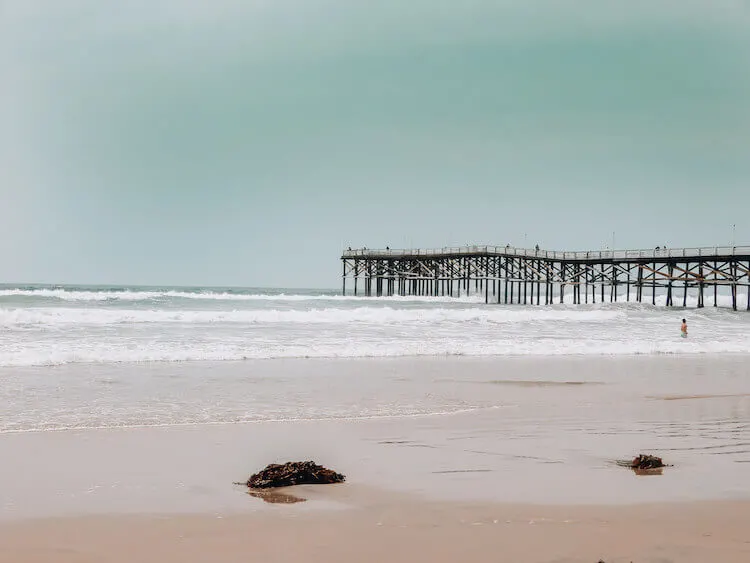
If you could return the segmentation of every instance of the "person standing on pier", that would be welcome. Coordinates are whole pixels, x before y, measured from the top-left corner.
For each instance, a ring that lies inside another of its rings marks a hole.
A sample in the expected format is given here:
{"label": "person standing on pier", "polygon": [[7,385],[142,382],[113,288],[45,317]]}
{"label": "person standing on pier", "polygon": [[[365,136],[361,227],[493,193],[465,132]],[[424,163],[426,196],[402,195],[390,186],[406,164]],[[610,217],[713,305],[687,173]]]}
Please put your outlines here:
{"label": "person standing on pier", "polygon": [[683,338],[687,338],[687,326],[686,319],[683,318],[682,320],[681,331],[681,337]]}

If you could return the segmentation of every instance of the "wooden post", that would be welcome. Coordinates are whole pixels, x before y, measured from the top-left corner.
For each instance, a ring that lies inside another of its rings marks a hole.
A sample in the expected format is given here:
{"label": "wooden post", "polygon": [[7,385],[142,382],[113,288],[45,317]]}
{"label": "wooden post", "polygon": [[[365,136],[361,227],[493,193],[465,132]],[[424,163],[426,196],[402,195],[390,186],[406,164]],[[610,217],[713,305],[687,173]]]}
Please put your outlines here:
{"label": "wooden post", "polygon": [[383,270],[382,263],[379,259],[376,266],[377,274],[377,297],[383,297]]}
{"label": "wooden post", "polygon": [[357,295],[357,282],[359,279],[359,261],[355,259],[354,264],[354,297],[358,296]]}
{"label": "wooden post", "polygon": [[395,269],[393,260],[389,260],[388,265],[389,268],[388,273],[389,296],[393,296],[396,295],[396,280]]}
{"label": "wooden post", "polygon": [[652,267],[653,265],[652,276],[652,304],[655,305],[656,303],[656,298],[655,300],[656,294],[656,262],[653,262]]}
{"label": "wooden post", "polygon": [[485,257],[484,262],[484,302],[489,304],[490,300],[490,278],[488,277],[489,273],[490,266],[489,259]]}
{"label": "wooden post", "polygon": [[642,302],[643,277],[643,264],[639,262],[637,272],[637,294],[636,298],[638,303]]}
{"label": "wooden post", "polygon": [[561,273],[560,296],[560,304],[564,303],[564,298],[565,278],[565,268],[566,266],[564,262],[561,262]]}
{"label": "wooden post", "polygon": [[717,308],[717,291],[718,283],[717,285],[718,277],[718,262],[715,261],[714,264],[714,302],[713,306]]}
{"label": "wooden post", "polygon": [[342,295],[346,297],[346,260],[344,260],[343,263],[342,284]]}
{"label": "wooden post", "polygon": [[522,265],[519,260],[517,272],[519,277],[517,283],[517,304],[522,304],[522,293],[523,278]]}
{"label": "wooden post", "polygon": [[732,276],[731,286],[732,302],[732,307],[735,312],[737,309],[737,263],[733,260],[730,264],[730,272]]}
{"label": "wooden post", "polygon": [[366,261],[365,284],[365,296],[370,297],[370,282],[371,266],[371,262],[369,259]]}
{"label": "wooden post", "polygon": [[535,276],[533,272],[533,261],[529,262],[527,259],[527,278],[529,279],[530,295],[530,299],[529,304],[534,305],[534,282]]}
{"label": "wooden post", "polygon": [[465,272],[464,270],[465,279],[464,284],[465,294],[468,296],[470,293],[471,269],[471,262],[469,258],[465,258],[464,260]]}
{"label": "wooden post", "polygon": [[673,306],[672,297],[672,285],[673,269],[673,265],[671,262],[668,267],[668,274],[669,276],[667,293],[666,304],[668,306]]}
{"label": "wooden post", "polygon": [[509,292],[508,282],[510,277],[509,272],[508,257],[506,256],[504,260],[504,266],[505,264],[504,273],[504,277],[505,281],[504,286],[504,304],[508,305],[508,290]]}
{"label": "wooden post", "polygon": [[689,264],[685,263],[685,279],[683,297],[683,308],[686,308],[687,304],[688,284],[688,272],[692,271],[689,267]]}
{"label": "wooden post", "polygon": [[502,280],[501,263],[501,258],[496,256],[495,261],[495,270],[496,294],[492,294],[497,296],[497,303],[500,304],[501,302],[501,284]]}
{"label": "wooden post", "polygon": [[589,295],[588,291],[589,287],[590,275],[589,264],[585,262],[584,267],[584,301],[587,305],[589,301]]}
{"label": "wooden post", "polygon": [[493,272],[492,281],[492,298],[494,299],[497,294],[498,290],[497,283],[498,285],[498,278],[499,274],[498,269],[498,258],[496,257],[491,260],[493,260],[492,264],[494,267],[492,271]]}
{"label": "wooden post", "polygon": [[628,302],[630,301],[630,297],[631,277],[631,268],[632,264],[631,263],[627,263],[627,270],[626,289],[627,293],[626,300]]}
{"label": "wooden post", "polygon": [[380,296],[387,296],[387,285],[386,266],[386,262],[382,260],[379,264],[380,268],[379,272],[380,280],[379,278],[380,284]]}
{"label": "wooden post", "polygon": [[616,265],[613,261],[612,267],[613,289],[613,299],[616,304],[617,301],[617,287],[619,271],[616,267]]}
{"label": "wooden post", "polygon": [[578,282],[578,303],[579,305],[584,302],[589,303],[589,297],[588,286],[586,278],[588,271],[588,264],[581,264],[577,280]]}
{"label": "wooden post", "polygon": [[592,300],[592,304],[596,304],[596,273],[595,264],[590,265],[591,284],[592,294],[591,293]]}
{"label": "wooden post", "polygon": [[454,259],[449,259],[448,266],[448,280],[447,285],[449,297],[453,297],[453,290],[454,268]]}
{"label": "wooden post", "polygon": [[374,266],[374,283],[375,287],[374,290],[374,294],[375,298],[380,296],[379,281],[379,261],[375,261]]}
{"label": "wooden post", "polygon": [[536,275],[537,283],[536,281],[537,291],[537,305],[540,305],[540,301],[541,279],[541,261],[537,259],[536,264]]}
{"label": "wooden post", "polygon": [[478,268],[481,258],[475,257],[470,259],[474,267],[473,269],[475,274],[475,294],[479,292],[481,288],[480,287],[480,281],[481,277]]}
{"label": "wooden post", "polygon": [[375,297],[380,297],[380,260],[378,260],[375,264]]}

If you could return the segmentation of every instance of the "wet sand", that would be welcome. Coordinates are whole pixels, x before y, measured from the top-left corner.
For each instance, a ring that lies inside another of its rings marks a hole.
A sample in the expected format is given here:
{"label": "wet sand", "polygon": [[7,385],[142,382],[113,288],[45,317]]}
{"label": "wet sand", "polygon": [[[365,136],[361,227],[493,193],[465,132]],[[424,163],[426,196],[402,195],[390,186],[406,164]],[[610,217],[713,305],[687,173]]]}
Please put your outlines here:
{"label": "wet sand", "polygon": [[496,561],[519,563],[648,563],[745,563],[750,560],[750,502],[692,503],[604,507],[566,506],[524,506],[500,504],[435,502],[371,491],[364,494],[349,491],[351,495],[331,494],[350,506],[344,510],[300,511],[296,505],[275,505],[275,510],[249,515],[100,516],[11,523],[0,527],[0,563],[131,563],[135,561],[160,563],[223,562],[278,562],[299,561],[341,563],[356,561],[365,563],[430,561],[434,563]]}
{"label": "wet sand", "polygon": [[[746,477],[750,455],[750,397],[744,357],[729,358],[494,360],[330,362],[331,369],[348,370],[360,377],[388,372],[392,394],[404,379],[409,390],[419,388],[409,375],[414,370],[432,379],[420,389],[479,407],[448,414],[402,417],[84,430],[0,434],[0,562],[250,561],[410,561],[619,562],[750,562],[750,486]],[[234,483],[271,462],[309,458],[347,474],[348,482],[342,486],[297,488],[253,497]],[[674,465],[659,475],[637,475],[615,462],[642,452],[658,454]]]}

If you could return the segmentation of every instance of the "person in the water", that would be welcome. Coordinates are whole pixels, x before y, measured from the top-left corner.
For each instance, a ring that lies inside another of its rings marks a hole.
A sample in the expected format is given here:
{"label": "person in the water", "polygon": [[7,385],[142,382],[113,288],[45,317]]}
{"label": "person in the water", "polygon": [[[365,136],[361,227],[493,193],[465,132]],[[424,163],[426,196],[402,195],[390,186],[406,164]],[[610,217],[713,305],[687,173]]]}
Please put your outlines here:
{"label": "person in the water", "polygon": [[681,337],[686,338],[688,333],[687,332],[687,326],[686,319],[683,318],[682,320],[681,331]]}

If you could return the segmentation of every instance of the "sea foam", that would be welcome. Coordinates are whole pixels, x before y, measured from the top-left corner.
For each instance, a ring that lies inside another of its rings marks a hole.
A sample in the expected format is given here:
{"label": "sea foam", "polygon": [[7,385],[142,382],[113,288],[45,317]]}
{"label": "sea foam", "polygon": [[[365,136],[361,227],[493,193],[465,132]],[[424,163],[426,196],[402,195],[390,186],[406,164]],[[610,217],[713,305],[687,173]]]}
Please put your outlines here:
{"label": "sea foam", "polygon": [[[600,355],[750,353],[750,314],[728,310],[729,295],[719,295],[719,308],[687,309],[631,302],[541,306],[483,304],[483,295],[464,298],[345,298],[319,292],[297,294],[251,290],[107,288],[63,287],[5,287],[0,290],[0,367],[39,366],[85,363],[228,361],[277,358],[345,358],[417,356]],[[689,317],[689,339],[678,338],[681,317]],[[688,306],[694,306],[695,295],[688,295]],[[665,296],[659,295],[656,303],[664,303]]]}

